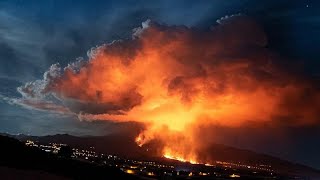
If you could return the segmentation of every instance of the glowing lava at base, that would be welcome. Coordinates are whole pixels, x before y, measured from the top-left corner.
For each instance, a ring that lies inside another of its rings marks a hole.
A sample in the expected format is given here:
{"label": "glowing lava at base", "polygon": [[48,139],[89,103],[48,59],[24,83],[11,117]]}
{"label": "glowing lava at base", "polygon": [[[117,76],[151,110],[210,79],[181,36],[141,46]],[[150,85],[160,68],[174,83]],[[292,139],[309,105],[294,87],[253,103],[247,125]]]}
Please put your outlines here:
{"label": "glowing lava at base", "polygon": [[214,166],[213,164],[202,162],[196,161],[195,159],[189,158],[191,159],[187,158],[184,158],[180,156],[175,156],[169,153],[166,154],[166,153],[162,156],[168,159],[175,160],[182,162],[187,162],[191,164],[204,164],[206,166]]}
{"label": "glowing lava at base", "polygon": [[188,162],[192,164],[200,164],[200,163],[192,159],[186,159],[182,157],[178,156],[174,156],[170,154],[164,154],[163,156],[168,159],[177,160],[183,162]]}

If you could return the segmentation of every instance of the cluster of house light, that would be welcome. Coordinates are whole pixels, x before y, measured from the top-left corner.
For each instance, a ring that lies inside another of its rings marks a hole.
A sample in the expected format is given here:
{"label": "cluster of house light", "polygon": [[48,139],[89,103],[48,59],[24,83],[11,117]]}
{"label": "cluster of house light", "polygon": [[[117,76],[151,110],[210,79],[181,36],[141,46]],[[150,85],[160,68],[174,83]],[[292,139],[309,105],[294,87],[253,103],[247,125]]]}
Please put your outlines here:
{"label": "cluster of house light", "polygon": [[216,164],[222,165],[224,167],[229,168],[238,167],[243,168],[254,169],[264,171],[274,171],[272,170],[270,165],[266,165],[262,164],[253,166],[254,165],[249,165],[241,164],[240,162],[238,163],[227,162],[221,161],[216,161]]}
{"label": "cluster of house light", "polygon": [[[123,171],[130,174],[135,174],[140,171],[149,176],[155,176],[155,173],[151,171],[147,171],[148,167],[166,168],[170,171],[163,173],[171,176],[174,171],[175,166],[169,165],[159,164],[155,162],[151,161],[125,160],[125,162],[130,163],[135,165],[127,165],[123,164],[121,165],[116,164],[115,166],[120,168]],[[83,158],[87,160],[90,158],[99,158],[97,157],[105,158],[109,160],[121,160],[117,156],[111,155],[99,154],[94,151],[94,147],[90,147],[90,150],[88,150],[73,148],[73,158]],[[250,165],[241,164],[240,162],[238,163],[227,162],[221,161],[216,161],[216,165],[206,164],[204,166],[214,166],[219,165],[226,168],[236,168],[234,167],[252,169],[264,171],[273,171],[270,165],[265,165],[263,164],[254,166]],[[44,151],[52,153],[58,153],[61,147],[67,145],[60,143],[49,143],[49,145],[38,144],[32,140],[28,140],[24,143],[28,146],[38,147]],[[207,172],[199,172],[197,173],[193,172],[189,172],[188,176],[196,176],[194,175],[204,176],[211,175]],[[234,174],[229,175],[233,178],[240,177],[240,175]],[[179,176],[179,171],[176,171],[177,175]],[[214,173],[215,176],[219,174]],[[108,163],[105,160],[104,163]]]}
{"label": "cluster of house light", "polygon": [[95,151],[87,150],[86,150],[74,148],[72,149],[73,151],[73,156],[77,158],[78,157],[82,158],[80,157],[82,157],[86,159],[90,158],[94,158],[95,156],[95,158],[99,157],[97,153]]}
{"label": "cluster of house light", "polygon": [[27,140],[25,143],[25,145],[30,146],[37,147],[46,152],[54,153],[57,154],[62,146],[66,146],[66,144],[58,143],[49,143],[49,145],[38,144],[34,141],[30,140]]}

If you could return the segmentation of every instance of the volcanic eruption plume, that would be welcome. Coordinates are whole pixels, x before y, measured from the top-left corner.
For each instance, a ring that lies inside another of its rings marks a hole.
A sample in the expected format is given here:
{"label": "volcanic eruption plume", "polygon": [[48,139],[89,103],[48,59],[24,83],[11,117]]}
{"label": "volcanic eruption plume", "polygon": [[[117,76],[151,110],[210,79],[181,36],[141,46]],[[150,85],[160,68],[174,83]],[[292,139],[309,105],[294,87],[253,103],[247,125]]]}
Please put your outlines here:
{"label": "volcanic eruption plume", "polygon": [[201,137],[201,130],[194,131],[200,126],[209,126],[214,125],[238,127],[243,126],[250,122],[259,123],[273,122],[296,125],[316,123],[320,110],[320,96],[318,88],[313,81],[286,69],[287,67],[280,63],[280,58],[268,50],[266,36],[262,29],[252,20],[246,16],[237,15],[219,19],[216,25],[206,31],[180,26],[169,26],[149,21],[143,22],[141,27],[134,29],[132,39],[120,40],[94,48],[88,52],[89,60],[80,59],[64,68],[57,64],[52,65],[44,75],[44,79],[29,83],[17,89],[23,96],[19,103],[37,109],[58,111],[64,113],[76,113],[81,120],[102,120],[120,122],[133,121],[145,124],[145,130],[136,138],[136,142],[141,146],[155,139],[162,141],[161,153],[166,157],[195,162],[203,162],[199,156],[207,141],[207,137]]}

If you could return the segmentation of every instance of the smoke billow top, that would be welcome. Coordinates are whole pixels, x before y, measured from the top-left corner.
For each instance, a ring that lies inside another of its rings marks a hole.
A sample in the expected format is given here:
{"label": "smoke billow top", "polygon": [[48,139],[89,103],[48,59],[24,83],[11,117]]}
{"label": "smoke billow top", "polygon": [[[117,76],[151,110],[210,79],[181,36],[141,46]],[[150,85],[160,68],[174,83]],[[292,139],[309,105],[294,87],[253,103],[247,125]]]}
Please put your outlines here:
{"label": "smoke billow top", "polygon": [[28,83],[17,89],[24,96],[18,101],[24,106],[41,110],[48,110],[61,113],[76,113],[81,120],[102,120],[119,122],[134,121],[145,124],[146,129],[136,138],[137,144],[142,145],[156,138],[163,142],[162,152],[165,156],[185,159],[192,161],[201,161],[198,156],[206,141],[204,137],[200,140],[201,133],[195,131],[198,125],[205,126],[216,125],[238,127],[250,122],[257,123],[271,122],[277,124],[303,125],[318,123],[320,115],[320,96],[319,89],[313,81],[300,74],[288,70],[280,63],[282,59],[267,49],[267,38],[263,30],[252,20],[248,16],[236,15],[220,19],[210,30],[203,31],[182,26],[168,26],[149,21],[143,22],[141,27],[134,29],[131,40],[120,40],[94,48],[88,52],[88,60],[80,59],[63,68],[58,64],[52,65],[44,75],[43,79]]}

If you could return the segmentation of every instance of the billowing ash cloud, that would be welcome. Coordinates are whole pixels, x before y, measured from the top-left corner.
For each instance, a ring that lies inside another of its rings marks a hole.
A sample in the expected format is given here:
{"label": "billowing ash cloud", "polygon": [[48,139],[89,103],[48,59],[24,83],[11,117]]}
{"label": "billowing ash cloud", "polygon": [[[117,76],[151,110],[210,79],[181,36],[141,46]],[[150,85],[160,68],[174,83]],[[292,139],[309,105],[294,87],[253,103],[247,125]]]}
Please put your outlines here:
{"label": "billowing ash cloud", "polygon": [[138,143],[142,144],[156,138],[165,141],[162,153],[185,158],[196,158],[198,150],[190,147],[200,147],[195,145],[199,143],[193,129],[199,124],[203,125],[241,126],[249,122],[261,123],[268,122],[279,124],[297,125],[318,123],[320,115],[320,97],[319,88],[315,82],[283,65],[280,57],[269,51],[267,47],[267,38],[263,30],[250,18],[240,15],[234,15],[222,18],[217,21],[217,25],[206,31],[180,26],[169,26],[149,21],[143,22],[141,27],[134,29],[132,39],[115,41],[92,49],[88,53],[89,60],[80,59],[64,68],[55,63],[44,75],[44,78],[17,88],[26,102],[25,105],[38,109],[47,109],[51,107],[42,105],[49,102],[75,113],[79,113],[79,118],[90,120],[135,121],[145,123],[147,128],[137,139]]}

